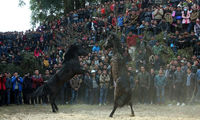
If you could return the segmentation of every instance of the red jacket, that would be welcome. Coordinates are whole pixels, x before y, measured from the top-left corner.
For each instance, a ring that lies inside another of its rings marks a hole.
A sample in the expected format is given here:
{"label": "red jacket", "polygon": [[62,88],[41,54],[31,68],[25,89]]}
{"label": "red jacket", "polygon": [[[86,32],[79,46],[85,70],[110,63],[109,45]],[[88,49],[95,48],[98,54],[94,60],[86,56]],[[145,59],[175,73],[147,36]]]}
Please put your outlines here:
{"label": "red jacket", "polygon": [[6,90],[6,77],[0,77],[0,90]]}
{"label": "red jacket", "polygon": [[131,35],[133,36],[128,36],[126,42],[127,40],[127,43],[128,47],[135,46],[136,46],[138,35]]}
{"label": "red jacket", "polygon": [[41,77],[34,75],[32,77],[32,88],[36,88],[42,85],[43,84],[43,80],[42,77]]}

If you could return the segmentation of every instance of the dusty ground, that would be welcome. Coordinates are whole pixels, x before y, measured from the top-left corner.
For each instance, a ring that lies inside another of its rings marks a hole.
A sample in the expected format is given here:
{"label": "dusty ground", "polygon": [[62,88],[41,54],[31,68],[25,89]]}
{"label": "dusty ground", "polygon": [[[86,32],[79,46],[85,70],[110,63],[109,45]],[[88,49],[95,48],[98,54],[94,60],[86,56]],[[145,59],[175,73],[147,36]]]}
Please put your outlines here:
{"label": "dusty ground", "polygon": [[109,118],[108,116],[112,109],[112,105],[102,106],[103,107],[88,105],[70,105],[58,106],[60,110],[58,113],[52,113],[51,110],[50,105],[35,105],[37,106],[29,105],[24,105],[20,106],[13,105],[6,107],[0,107],[0,120],[200,120],[200,105],[190,105],[182,107],[180,106],[169,106],[147,105],[136,105],[134,106],[136,117],[130,117],[130,108],[126,106],[117,110],[113,118]]}

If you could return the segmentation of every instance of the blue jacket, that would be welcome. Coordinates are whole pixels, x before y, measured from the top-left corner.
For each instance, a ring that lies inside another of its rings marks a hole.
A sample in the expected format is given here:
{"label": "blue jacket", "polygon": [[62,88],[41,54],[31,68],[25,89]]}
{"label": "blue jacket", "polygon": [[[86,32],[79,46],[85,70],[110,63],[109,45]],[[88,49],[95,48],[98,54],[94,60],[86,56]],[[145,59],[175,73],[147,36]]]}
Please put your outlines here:
{"label": "blue jacket", "polygon": [[125,17],[118,17],[117,20],[118,21],[117,25],[119,26],[123,26],[124,18]]}
{"label": "blue jacket", "polygon": [[156,75],[155,80],[155,86],[158,87],[165,86],[166,84],[166,77],[163,75],[164,76]]}
{"label": "blue jacket", "polygon": [[98,52],[100,51],[100,47],[98,46],[93,46],[92,51],[95,52],[95,51]]}
{"label": "blue jacket", "polygon": [[11,81],[13,85],[13,92],[15,89],[16,84],[16,80],[18,83],[18,87],[19,91],[22,91],[23,78],[21,77],[19,77],[19,81],[17,81],[16,77],[14,76],[10,79],[13,79]]}

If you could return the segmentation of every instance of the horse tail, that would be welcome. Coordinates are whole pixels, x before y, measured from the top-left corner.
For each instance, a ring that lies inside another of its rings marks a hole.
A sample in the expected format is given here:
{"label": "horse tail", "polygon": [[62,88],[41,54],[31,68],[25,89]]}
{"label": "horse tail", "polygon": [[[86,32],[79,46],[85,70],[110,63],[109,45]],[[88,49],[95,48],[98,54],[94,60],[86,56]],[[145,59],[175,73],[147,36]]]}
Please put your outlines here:
{"label": "horse tail", "polygon": [[32,95],[33,97],[42,96],[49,94],[49,91],[48,86],[49,85],[45,84],[43,85],[36,89],[36,90]]}

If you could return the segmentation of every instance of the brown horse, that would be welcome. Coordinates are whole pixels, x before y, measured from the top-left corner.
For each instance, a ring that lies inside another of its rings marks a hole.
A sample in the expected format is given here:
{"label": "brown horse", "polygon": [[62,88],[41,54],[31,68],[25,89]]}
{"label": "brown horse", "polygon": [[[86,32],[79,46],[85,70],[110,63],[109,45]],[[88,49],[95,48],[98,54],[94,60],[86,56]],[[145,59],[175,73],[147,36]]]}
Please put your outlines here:
{"label": "brown horse", "polygon": [[112,76],[114,83],[114,106],[112,112],[111,111],[110,116],[111,118],[118,107],[122,107],[125,105],[130,105],[131,111],[131,115],[134,116],[134,113],[132,105],[132,90],[130,85],[130,81],[128,75],[128,71],[126,66],[126,62],[124,58],[123,57],[123,52],[122,47],[120,41],[120,40],[115,33],[110,33],[110,34],[106,40],[105,44],[103,45],[106,47],[112,47],[113,49],[113,55],[111,61],[111,68]]}

